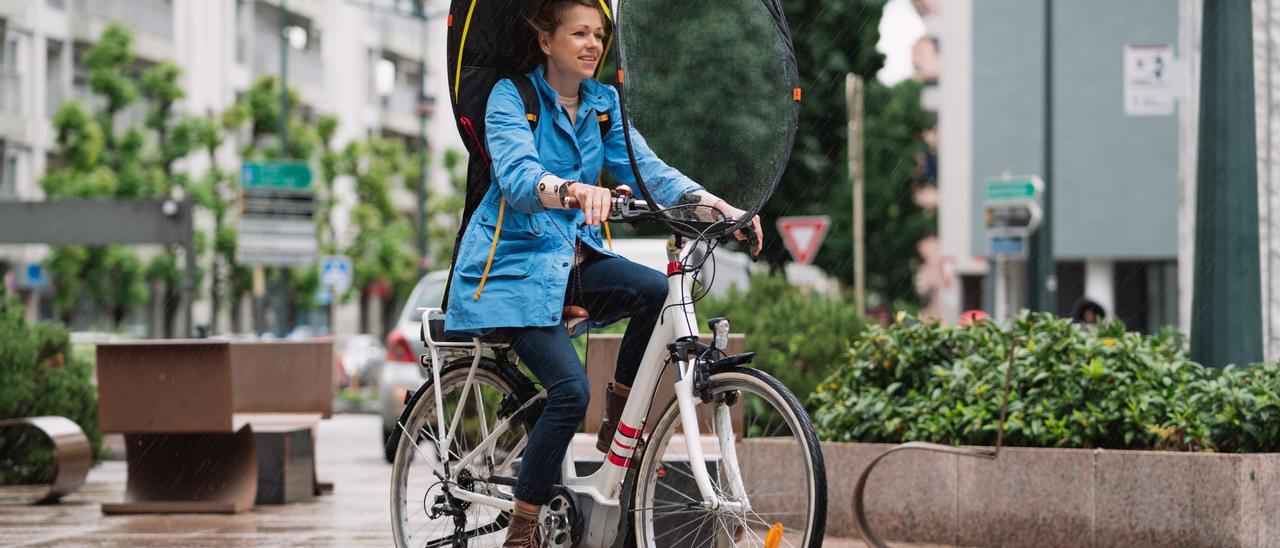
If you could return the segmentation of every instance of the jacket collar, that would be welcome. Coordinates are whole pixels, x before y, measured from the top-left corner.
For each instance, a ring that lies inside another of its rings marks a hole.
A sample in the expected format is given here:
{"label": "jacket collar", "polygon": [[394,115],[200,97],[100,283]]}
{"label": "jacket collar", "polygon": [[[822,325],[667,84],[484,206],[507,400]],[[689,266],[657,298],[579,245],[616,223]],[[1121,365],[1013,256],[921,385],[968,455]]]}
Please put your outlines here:
{"label": "jacket collar", "polygon": [[[582,104],[598,112],[609,112],[610,106],[606,85],[593,78],[589,78],[583,81],[579,89],[579,96]],[[542,64],[527,74],[542,96],[542,100],[547,104],[552,105],[556,104],[558,92],[545,80],[545,68]]]}

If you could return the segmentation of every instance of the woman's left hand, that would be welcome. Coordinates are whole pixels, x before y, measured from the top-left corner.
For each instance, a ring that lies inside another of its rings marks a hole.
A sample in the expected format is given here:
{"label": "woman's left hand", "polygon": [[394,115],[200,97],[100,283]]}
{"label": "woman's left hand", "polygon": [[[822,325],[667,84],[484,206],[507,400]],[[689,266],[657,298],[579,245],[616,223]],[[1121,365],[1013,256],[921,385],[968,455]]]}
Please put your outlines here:
{"label": "woman's left hand", "polygon": [[[745,216],[746,212],[735,207],[723,200],[719,200],[713,207],[719,211],[727,217],[731,219],[739,219]],[[753,217],[751,225],[749,229],[754,230],[756,237],[756,244],[751,251],[753,256],[757,256],[762,249],[763,241],[763,235],[759,214]],[[744,228],[735,232],[735,237],[739,240],[747,240],[747,235]]]}

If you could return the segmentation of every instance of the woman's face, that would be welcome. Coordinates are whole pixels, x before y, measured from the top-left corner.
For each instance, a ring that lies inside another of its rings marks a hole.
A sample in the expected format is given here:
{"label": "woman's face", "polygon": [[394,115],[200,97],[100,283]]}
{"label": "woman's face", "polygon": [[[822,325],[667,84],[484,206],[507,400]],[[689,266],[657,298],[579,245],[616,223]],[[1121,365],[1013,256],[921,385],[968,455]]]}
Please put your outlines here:
{"label": "woman's face", "polygon": [[564,77],[575,77],[579,79],[585,79],[593,77],[603,51],[604,30],[601,12],[597,9],[580,5],[574,5],[565,11],[560,25],[552,35],[543,34],[539,38],[541,48],[547,58],[547,69],[554,74]]}

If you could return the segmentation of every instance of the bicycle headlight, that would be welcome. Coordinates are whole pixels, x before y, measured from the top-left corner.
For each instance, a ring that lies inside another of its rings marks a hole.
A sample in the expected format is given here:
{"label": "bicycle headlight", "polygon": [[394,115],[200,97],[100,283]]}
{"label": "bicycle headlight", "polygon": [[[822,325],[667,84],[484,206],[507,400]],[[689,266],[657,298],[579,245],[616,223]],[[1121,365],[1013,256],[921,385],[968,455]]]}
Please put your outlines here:
{"label": "bicycle headlight", "polygon": [[717,317],[708,321],[708,327],[714,337],[713,346],[717,349],[723,351],[727,346],[730,329],[730,322],[727,318],[721,317]]}

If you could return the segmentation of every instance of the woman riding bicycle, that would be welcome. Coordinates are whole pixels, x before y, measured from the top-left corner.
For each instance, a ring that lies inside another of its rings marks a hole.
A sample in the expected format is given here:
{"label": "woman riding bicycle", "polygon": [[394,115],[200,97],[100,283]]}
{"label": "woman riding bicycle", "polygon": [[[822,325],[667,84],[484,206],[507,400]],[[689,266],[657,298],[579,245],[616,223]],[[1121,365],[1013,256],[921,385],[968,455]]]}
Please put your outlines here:
{"label": "woman riding bicycle", "polygon": [[[593,78],[605,50],[609,22],[597,0],[547,0],[529,22],[538,37],[532,52],[543,60],[528,76],[541,100],[540,122],[532,132],[518,88],[510,79],[499,82],[489,96],[485,121],[487,150],[492,160],[492,185],[471,218],[459,248],[446,318],[446,331],[467,336],[495,335],[506,340],[548,393],[547,403],[528,438],[514,494],[517,500],[504,546],[532,546],[537,540],[537,515],[558,481],[561,462],[588,406],[590,392],[586,373],[571,342],[564,315],[589,313],[591,325],[600,326],[631,316],[623,339],[613,382],[606,393],[606,414],[596,448],[606,453],[667,293],[665,275],[615,255],[602,244],[601,226],[610,213],[611,191],[596,184],[604,168],[623,183],[635,183],[620,122],[603,132],[597,115],[608,114],[608,120],[622,120],[617,91]],[[630,134],[636,160],[650,191],[660,204],[699,203],[737,220],[744,212],[717,198],[654,155],[638,133]],[[575,199],[579,209],[569,209],[570,198]],[[752,228],[760,235],[759,217]]]}

